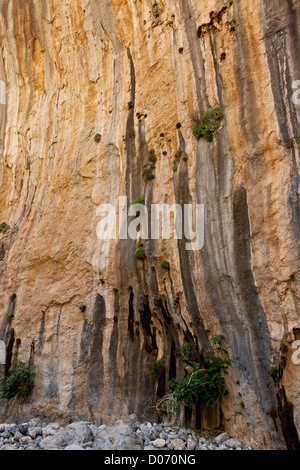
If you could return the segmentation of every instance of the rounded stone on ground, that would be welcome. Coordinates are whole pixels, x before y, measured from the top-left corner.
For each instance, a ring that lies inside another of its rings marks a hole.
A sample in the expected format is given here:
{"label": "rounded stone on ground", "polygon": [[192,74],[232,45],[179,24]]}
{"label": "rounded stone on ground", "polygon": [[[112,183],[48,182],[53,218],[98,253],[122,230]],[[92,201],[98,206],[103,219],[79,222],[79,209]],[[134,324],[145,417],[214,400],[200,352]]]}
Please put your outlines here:
{"label": "rounded stone on ground", "polygon": [[179,438],[171,440],[171,441],[169,446],[171,450],[184,450],[185,448],[185,442],[181,439],[177,439]]}
{"label": "rounded stone on ground", "polygon": [[27,424],[23,424],[19,426],[18,431],[25,436],[27,435],[29,429],[29,425]]}
{"label": "rounded stone on ground", "polygon": [[163,439],[157,439],[151,444],[156,448],[161,449],[165,447],[166,443],[167,442]]}
{"label": "rounded stone on ground", "polygon": [[19,441],[22,445],[26,445],[30,443],[31,441],[32,443],[32,438],[29,436],[24,436],[20,438]]}

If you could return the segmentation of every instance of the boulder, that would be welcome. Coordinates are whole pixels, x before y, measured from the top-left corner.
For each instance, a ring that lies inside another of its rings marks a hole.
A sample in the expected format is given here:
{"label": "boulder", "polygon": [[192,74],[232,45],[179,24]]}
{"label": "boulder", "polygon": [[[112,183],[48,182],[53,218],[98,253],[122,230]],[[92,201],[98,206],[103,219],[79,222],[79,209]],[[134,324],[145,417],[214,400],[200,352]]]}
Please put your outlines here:
{"label": "boulder", "polygon": [[65,429],[66,436],[66,440],[71,443],[77,443],[81,445],[92,440],[93,439],[93,435],[90,427],[91,423],[82,421],[83,422],[78,422],[68,425]]}
{"label": "boulder", "polygon": [[107,427],[105,430],[99,429],[96,436],[94,446],[93,448],[96,450],[143,450],[143,440],[132,430],[132,426],[129,424],[125,424],[119,421],[115,426],[111,427]]}
{"label": "boulder", "polygon": [[[44,450],[52,450],[61,448],[66,446],[73,445],[81,445],[92,440],[93,438],[92,432],[90,428],[90,423],[86,422],[78,422],[68,425],[65,429],[61,429],[53,435],[51,435],[43,439],[40,443],[40,448]],[[52,432],[51,428],[49,432]]]}
{"label": "boulder", "polygon": [[32,438],[29,436],[24,436],[20,438],[19,441],[22,446],[27,445],[31,442],[32,442]]}
{"label": "boulder", "polygon": [[5,444],[1,449],[1,450],[6,451],[16,451],[17,449],[14,445],[10,444]]}
{"label": "boulder", "polygon": [[28,424],[21,424],[18,429],[19,432],[25,436],[26,436],[28,432],[29,426]]}
{"label": "boulder", "polygon": [[198,439],[194,438],[196,437],[190,436],[189,436],[187,440],[187,449],[192,451],[195,450],[196,447],[198,443]]}
{"label": "boulder", "polygon": [[17,431],[14,436],[13,439],[13,440],[17,442],[23,437],[24,437],[23,434],[18,431]]}
{"label": "boulder", "polygon": [[68,443],[66,439],[66,435],[64,431],[65,430],[61,430],[54,435],[52,435],[48,436],[40,441],[40,449],[45,450],[58,450],[68,445]]}
{"label": "boulder", "polygon": [[234,439],[229,439],[224,442],[224,444],[225,446],[232,449],[235,449],[242,446],[242,444],[238,441]]}
{"label": "boulder", "polygon": [[217,445],[221,445],[222,444],[229,439],[230,439],[230,436],[225,432],[220,434],[214,439],[214,441]]}
{"label": "boulder", "polygon": [[152,442],[152,445],[156,448],[161,449],[165,447],[166,445],[166,441],[163,439],[156,439],[156,440]]}
{"label": "boulder", "polygon": [[59,423],[50,423],[50,424],[46,426],[43,430],[43,437],[53,436],[54,435],[60,430],[60,426]]}
{"label": "boulder", "polygon": [[171,440],[170,444],[169,446],[171,450],[184,450],[185,448],[185,442],[181,439],[176,438],[176,439]]}

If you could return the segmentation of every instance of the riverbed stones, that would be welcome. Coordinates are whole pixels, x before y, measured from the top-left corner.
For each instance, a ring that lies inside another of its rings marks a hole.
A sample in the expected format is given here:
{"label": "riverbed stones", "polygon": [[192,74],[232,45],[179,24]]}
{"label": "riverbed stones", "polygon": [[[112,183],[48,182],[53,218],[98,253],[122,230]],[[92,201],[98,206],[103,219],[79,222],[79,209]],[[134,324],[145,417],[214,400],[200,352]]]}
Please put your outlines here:
{"label": "riverbed stones", "polygon": [[33,419],[27,423],[18,424],[0,424],[0,450],[108,450],[130,450],[163,451],[168,450],[175,451],[188,450],[192,451],[217,450],[251,450],[251,448],[232,438],[226,433],[222,433],[215,437],[204,436],[192,430],[167,424],[138,423],[135,415],[131,415],[126,421],[119,420],[112,426],[103,425],[98,426],[87,421],[78,421],[65,426],[57,422],[53,423],[45,423],[39,418]]}

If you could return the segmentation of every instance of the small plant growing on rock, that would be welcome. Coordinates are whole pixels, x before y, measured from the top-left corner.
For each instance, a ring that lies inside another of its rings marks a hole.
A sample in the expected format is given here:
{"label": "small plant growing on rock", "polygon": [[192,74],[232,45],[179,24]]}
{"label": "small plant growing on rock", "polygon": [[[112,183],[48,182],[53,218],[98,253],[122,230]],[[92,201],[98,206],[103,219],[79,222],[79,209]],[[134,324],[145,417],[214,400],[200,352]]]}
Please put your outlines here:
{"label": "small plant growing on rock", "polygon": [[3,224],[0,224],[0,232],[4,233],[4,234],[8,231],[9,231],[11,227],[5,223],[1,223]]}
{"label": "small plant growing on rock", "polygon": [[134,105],[133,101],[129,101],[131,102],[128,102],[128,110],[131,110],[134,106]]}
{"label": "small plant growing on rock", "polygon": [[184,362],[189,362],[191,358],[192,350],[192,346],[190,342],[186,342],[188,343],[184,343],[183,345],[178,351],[181,357]]}
{"label": "small plant growing on rock", "polygon": [[183,150],[179,149],[175,152],[175,158],[173,161],[173,172],[176,172],[178,169],[178,164],[179,164],[181,160],[185,162],[188,160],[188,156]]}
{"label": "small plant growing on rock", "polygon": [[1,379],[0,382],[0,398],[5,399],[11,399],[16,396],[24,397],[28,397],[32,391],[34,387],[35,372],[32,364],[28,365],[24,363],[19,361],[16,365],[14,369],[9,372],[8,376]]}
{"label": "small plant growing on rock", "polygon": [[145,203],[145,199],[144,196],[142,196],[138,198],[132,202],[132,206],[141,204],[142,205],[146,204]]}
{"label": "small plant growing on rock", "polygon": [[182,152],[182,156],[181,157],[184,162],[186,162],[188,159],[188,155],[184,152]]}
{"label": "small plant growing on rock", "polygon": [[80,307],[80,311],[83,313],[86,311],[87,307],[86,305],[81,305]]}
{"label": "small plant growing on rock", "polygon": [[143,172],[143,176],[145,181],[152,180],[156,177],[155,176],[153,172],[151,167],[146,167]]}
{"label": "small plant growing on rock", "polygon": [[143,175],[145,181],[152,180],[155,178],[153,171],[155,167],[155,164],[157,160],[157,159],[154,148],[148,151],[148,161],[149,161],[148,165],[144,168]]}
{"label": "small plant growing on rock", "polygon": [[169,271],[170,269],[170,265],[168,261],[164,260],[162,260],[161,265],[162,268]]}
{"label": "small plant growing on rock", "polygon": [[5,251],[3,243],[1,243],[0,246],[0,261],[4,259],[5,257]]}
{"label": "small plant growing on rock", "polygon": [[222,110],[218,107],[214,107],[209,109],[208,109],[206,113],[201,117],[194,114],[192,118],[196,121],[193,127],[193,131],[194,137],[198,140],[203,136],[207,141],[211,142],[215,133],[218,129],[224,116]]}
{"label": "small plant growing on rock", "polygon": [[144,247],[144,245],[141,241],[137,243],[137,248],[135,252],[135,258],[141,260],[145,259],[146,257],[146,253]]}
{"label": "small plant growing on rock", "polygon": [[17,294],[14,294],[10,295],[9,299],[11,302],[15,301],[17,296],[15,295]]}
{"label": "small plant growing on rock", "polygon": [[240,405],[241,409],[243,409],[244,411],[245,407],[245,404],[242,400],[239,405]]}

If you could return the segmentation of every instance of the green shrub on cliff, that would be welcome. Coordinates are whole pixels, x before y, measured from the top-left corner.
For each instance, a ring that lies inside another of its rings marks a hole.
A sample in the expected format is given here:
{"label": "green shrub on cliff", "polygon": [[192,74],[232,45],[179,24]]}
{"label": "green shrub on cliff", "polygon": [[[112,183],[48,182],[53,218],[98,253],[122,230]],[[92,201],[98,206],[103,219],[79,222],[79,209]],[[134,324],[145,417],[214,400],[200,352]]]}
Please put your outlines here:
{"label": "green shrub on cliff", "polygon": [[35,372],[32,364],[28,365],[24,363],[19,361],[14,369],[9,372],[8,376],[1,379],[0,382],[0,399],[11,399],[15,397],[15,396],[28,397],[32,391],[34,387]]}
{"label": "green shrub on cliff", "polygon": [[145,200],[144,196],[140,196],[142,197],[139,197],[132,202],[132,206],[139,205],[143,205],[145,204]]}
{"label": "green shrub on cliff", "polygon": [[166,270],[170,270],[170,265],[168,261],[164,260],[162,260],[161,265],[162,268]]}
{"label": "green shrub on cliff", "polygon": [[199,138],[204,137],[207,141],[211,142],[215,133],[218,129],[224,116],[222,110],[218,107],[214,107],[209,109],[208,109],[206,113],[201,117],[200,117],[195,114],[192,118],[196,121],[193,127],[193,133],[196,139],[201,139]]}
{"label": "green shrub on cliff", "polygon": [[153,172],[151,167],[146,167],[143,172],[143,176],[145,181],[152,180],[156,177],[155,176]]}
{"label": "green shrub on cliff", "polygon": [[137,244],[137,248],[135,252],[135,258],[141,260],[145,259],[146,257],[146,253],[144,248],[144,244],[142,242],[138,242]]}
{"label": "green shrub on cliff", "polygon": [[210,407],[214,405],[220,401],[222,397],[226,396],[228,393],[225,386],[225,376],[228,375],[228,369],[231,364],[231,360],[229,359],[227,350],[222,347],[222,336],[218,336],[209,341],[213,349],[212,353],[209,356],[205,357],[199,362],[200,358],[196,361],[197,353],[195,356],[190,343],[186,343],[179,351],[182,359],[188,366],[188,371],[185,377],[181,381],[171,380],[169,388],[169,393],[159,401],[156,407],[158,411],[166,411],[171,414],[177,411],[182,404],[186,406],[191,407],[199,402],[203,402]]}
{"label": "green shrub on cliff", "polygon": [[3,224],[0,224],[0,232],[4,233],[4,234],[8,231],[9,231],[11,227],[5,223],[1,223]]}

